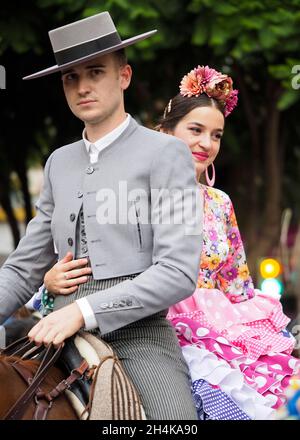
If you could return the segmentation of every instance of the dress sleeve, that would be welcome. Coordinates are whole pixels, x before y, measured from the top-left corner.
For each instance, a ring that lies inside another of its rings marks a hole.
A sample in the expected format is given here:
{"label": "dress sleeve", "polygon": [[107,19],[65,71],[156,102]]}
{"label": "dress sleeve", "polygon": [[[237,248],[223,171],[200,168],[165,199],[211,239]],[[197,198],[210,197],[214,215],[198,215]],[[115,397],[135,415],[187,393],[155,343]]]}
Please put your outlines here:
{"label": "dress sleeve", "polygon": [[225,293],[229,300],[233,303],[238,303],[250,299],[255,295],[253,283],[247,264],[243,245],[234,210],[232,203],[229,196],[226,205],[225,216],[226,232],[229,249],[228,256],[224,264],[218,272],[217,275],[216,283],[219,289]]}

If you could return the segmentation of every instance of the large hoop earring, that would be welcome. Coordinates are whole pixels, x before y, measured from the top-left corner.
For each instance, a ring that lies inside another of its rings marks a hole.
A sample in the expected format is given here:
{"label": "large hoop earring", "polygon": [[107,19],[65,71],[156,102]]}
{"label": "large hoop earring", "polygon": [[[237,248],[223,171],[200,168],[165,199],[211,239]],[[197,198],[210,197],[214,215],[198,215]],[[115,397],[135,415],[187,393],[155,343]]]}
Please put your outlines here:
{"label": "large hoop earring", "polygon": [[205,174],[207,185],[211,187],[214,186],[215,180],[215,168],[213,163],[211,163],[212,169],[212,177],[210,178],[208,174],[208,167],[206,168],[205,173]]}

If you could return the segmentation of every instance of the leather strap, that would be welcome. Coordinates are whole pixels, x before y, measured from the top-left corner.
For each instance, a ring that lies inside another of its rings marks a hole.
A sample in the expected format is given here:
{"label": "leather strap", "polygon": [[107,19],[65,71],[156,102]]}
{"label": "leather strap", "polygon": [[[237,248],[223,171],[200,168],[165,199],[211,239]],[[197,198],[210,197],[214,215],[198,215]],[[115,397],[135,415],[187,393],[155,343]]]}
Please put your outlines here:
{"label": "leather strap", "polygon": [[33,420],[46,420],[49,409],[52,407],[52,401],[48,402],[47,401],[43,399],[40,399],[35,402],[37,402],[37,406],[34,415]]}
{"label": "leather strap", "polygon": [[35,346],[34,342],[31,342],[27,336],[24,337],[19,339],[0,351],[1,356],[2,355],[9,356],[21,356],[27,351]]}
{"label": "leather strap", "polygon": [[[33,377],[32,373],[25,367],[21,364],[16,362],[12,364],[12,366],[19,374],[29,386],[32,383]],[[45,405],[45,409],[42,413],[36,409],[34,416],[34,420],[44,420],[46,417],[49,409],[49,405],[48,403],[46,407]],[[36,393],[41,392],[41,388],[38,388],[36,392]],[[36,397],[35,395],[35,400],[37,404],[37,401]],[[39,402],[38,402],[41,406],[43,404]]]}
{"label": "leather strap", "polygon": [[54,399],[58,397],[76,381],[89,371],[89,366],[86,360],[82,361],[79,367],[72,370],[70,376],[66,379],[62,380],[57,386],[48,393],[43,392],[39,386],[44,379],[48,371],[56,362],[60,356],[64,346],[62,343],[56,350],[51,344],[46,348],[43,346],[37,346],[32,342],[29,341],[28,336],[20,339],[1,351],[1,354],[8,356],[22,356],[26,358],[38,353],[45,351],[43,358],[34,376],[19,360],[12,363],[12,366],[29,386],[25,391],[10,409],[2,420],[12,420],[21,419],[25,411],[29,401],[34,398],[37,406],[34,415],[34,420],[45,420],[48,412],[52,405]]}
{"label": "leather strap", "polygon": [[58,397],[67,389],[77,380],[83,376],[85,372],[89,369],[89,364],[84,360],[80,366],[76,369],[72,370],[71,374],[68,378],[63,380],[53,389],[49,393],[45,393],[40,390],[38,390],[35,396],[35,400],[37,405],[34,416],[34,420],[45,420],[47,416],[48,411],[52,406],[54,399]]}
{"label": "leather strap", "polygon": [[4,420],[13,420],[20,419],[24,413],[26,408],[26,405],[29,401],[34,395],[37,389],[45,377],[48,371],[51,367],[58,359],[63,348],[63,345],[60,345],[56,350],[51,344],[47,349],[44,357],[40,365],[38,370],[32,380],[30,385],[15,403],[10,409],[6,415],[5,414]]}
{"label": "leather strap", "polygon": [[22,364],[15,362],[12,364],[11,364],[14,369],[15,369],[28,385],[29,385],[32,383],[33,377],[32,373],[25,367]]}

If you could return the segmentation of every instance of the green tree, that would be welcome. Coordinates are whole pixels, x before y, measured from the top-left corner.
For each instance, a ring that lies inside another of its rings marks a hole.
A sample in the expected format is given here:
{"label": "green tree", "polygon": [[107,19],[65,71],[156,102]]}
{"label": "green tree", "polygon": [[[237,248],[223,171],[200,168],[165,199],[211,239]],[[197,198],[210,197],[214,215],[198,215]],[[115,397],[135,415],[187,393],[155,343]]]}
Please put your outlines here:
{"label": "green tree", "polygon": [[[297,121],[297,111],[300,106],[298,90],[292,89],[293,66],[300,64],[298,52],[300,9],[300,0],[225,1],[201,0],[103,0],[100,5],[96,0],[36,0],[21,6],[14,1],[4,5],[0,20],[0,46],[1,64],[10,66],[7,77],[7,101],[0,111],[7,128],[6,138],[0,131],[0,144],[8,146],[12,153],[8,160],[13,170],[17,168],[16,155],[20,153],[21,143],[23,156],[19,155],[20,162],[27,163],[38,155],[44,160],[51,150],[75,138],[80,124],[68,113],[57,75],[24,83],[20,78],[24,75],[54,64],[46,31],[83,17],[106,10],[110,11],[123,39],[155,28],[159,31],[155,36],[127,49],[129,58],[134,66],[133,84],[126,94],[128,110],[148,125],[155,125],[170,97],[176,95],[181,77],[198,64],[208,64],[231,75],[239,92],[239,107],[228,119],[221,153],[217,160],[217,186],[228,191],[235,203],[239,222],[246,241],[252,269],[258,255],[265,255],[274,250],[278,243],[281,213],[284,206],[296,206],[300,202],[295,183],[299,184],[300,136]],[[23,127],[14,139],[16,145],[13,153],[10,133],[16,133],[16,127]],[[22,135],[26,130],[26,143]],[[298,207],[295,214],[300,215]]]}

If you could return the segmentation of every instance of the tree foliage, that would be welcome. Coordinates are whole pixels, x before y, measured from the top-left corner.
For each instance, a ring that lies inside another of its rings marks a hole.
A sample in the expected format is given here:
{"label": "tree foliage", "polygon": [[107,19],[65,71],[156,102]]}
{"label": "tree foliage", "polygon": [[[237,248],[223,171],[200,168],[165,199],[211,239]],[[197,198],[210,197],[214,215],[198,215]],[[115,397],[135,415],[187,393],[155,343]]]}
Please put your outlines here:
{"label": "tree foliage", "polygon": [[281,211],[285,206],[292,206],[297,219],[300,215],[298,194],[300,153],[297,114],[300,105],[295,66],[300,65],[299,47],[300,27],[300,0],[220,0],[105,0],[101,2],[93,0],[37,0],[21,3],[11,0],[2,7],[0,22],[0,48],[1,64],[7,67],[7,91],[0,91],[1,107],[1,120],[5,127],[0,134],[0,147],[5,158],[0,165],[2,174],[19,167],[21,161],[28,164],[32,157],[41,157],[43,161],[52,149],[77,137],[80,125],[68,112],[57,76],[51,75],[45,79],[22,83],[21,76],[54,64],[47,31],[64,24],[106,10],[110,11],[123,39],[153,29],[158,29],[157,34],[127,49],[128,56],[134,67],[133,83],[127,94],[127,109],[147,124],[155,125],[169,99],[177,93],[179,81],[184,74],[198,64],[208,64],[231,75],[239,92],[239,108],[228,119],[221,153],[217,161],[217,185],[228,191],[236,203],[239,219],[254,261],[257,253],[268,254],[278,243]]}

